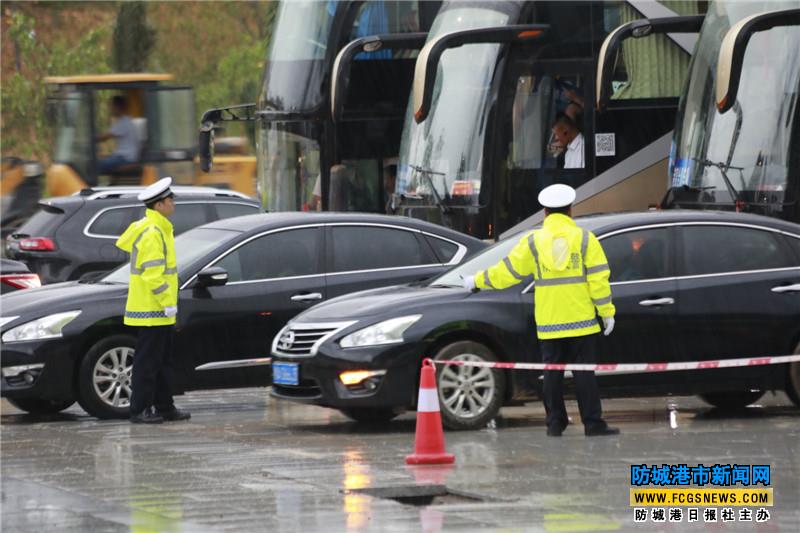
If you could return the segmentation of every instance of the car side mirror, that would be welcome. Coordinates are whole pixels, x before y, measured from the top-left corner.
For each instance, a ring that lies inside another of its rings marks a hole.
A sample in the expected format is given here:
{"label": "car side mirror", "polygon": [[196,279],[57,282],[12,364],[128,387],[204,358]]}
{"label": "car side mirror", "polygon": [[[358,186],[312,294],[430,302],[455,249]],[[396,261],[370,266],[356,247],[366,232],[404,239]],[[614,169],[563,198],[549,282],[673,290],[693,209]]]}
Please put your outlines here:
{"label": "car side mirror", "polygon": [[202,172],[210,172],[213,163],[214,153],[214,123],[204,123],[200,130],[199,137],[199,148],[200,164]]}
{"label": "car side mirror", "polygon": [[204,287],[221,286],[226,284],[228,280],[228,274],[226,270],[220,267],[209,267],[198,272],[196,287]]}

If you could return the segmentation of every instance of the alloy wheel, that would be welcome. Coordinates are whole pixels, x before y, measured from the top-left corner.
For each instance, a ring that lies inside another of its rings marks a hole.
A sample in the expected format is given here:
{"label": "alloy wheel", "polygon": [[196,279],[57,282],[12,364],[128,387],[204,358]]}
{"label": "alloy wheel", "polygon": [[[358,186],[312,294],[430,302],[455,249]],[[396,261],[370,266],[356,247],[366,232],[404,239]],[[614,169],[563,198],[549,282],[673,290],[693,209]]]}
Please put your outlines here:
{"label": "alloy wheel", "polygon": [[[496,385],[493,372],[488,368],[447,365],[442,369],[438,379],[439,396],[442,408],[448,410],[453,416],[464,419],[477,418],[486,412],[492,405]],[[461,354],[450,358],[454,360],[469,362],[486,362],[482,357],[472,354]]]}
{"label": "alloy wheel", "polygon": [[117,408],[128,408],[130,404],[132,371],[134,352],[133,348],[127,347],[115,347],[104,352],[98,359],[93,369],[92,378],[94,390],[98,398],[107,405]]}

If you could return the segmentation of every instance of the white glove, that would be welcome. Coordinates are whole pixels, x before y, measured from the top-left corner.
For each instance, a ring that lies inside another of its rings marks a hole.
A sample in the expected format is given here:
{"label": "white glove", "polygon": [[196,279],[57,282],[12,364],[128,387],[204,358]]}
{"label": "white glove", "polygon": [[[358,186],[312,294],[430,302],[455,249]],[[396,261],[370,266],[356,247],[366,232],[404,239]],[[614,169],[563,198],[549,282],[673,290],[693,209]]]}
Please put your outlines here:
{"label": "white glove", "polygon": [[167,306],[169,307],[165,307],[164,312],[165,316],[168,317],[172,317],[177,315],[177,307],[175,306]]}
{"label": "white glove", "polygon": [[469,291],[473,291],[477,289],[474,276],[468,276],[464,277],[462,276],[463,285],[464,289],[468,290]]}
{"label": "white glove", "polygon": [[613,330],[615,325],[615,321],[614,317],[604,317],[602,318],[604,325],[604,332],[603,330],[604,337],[610,335]]}

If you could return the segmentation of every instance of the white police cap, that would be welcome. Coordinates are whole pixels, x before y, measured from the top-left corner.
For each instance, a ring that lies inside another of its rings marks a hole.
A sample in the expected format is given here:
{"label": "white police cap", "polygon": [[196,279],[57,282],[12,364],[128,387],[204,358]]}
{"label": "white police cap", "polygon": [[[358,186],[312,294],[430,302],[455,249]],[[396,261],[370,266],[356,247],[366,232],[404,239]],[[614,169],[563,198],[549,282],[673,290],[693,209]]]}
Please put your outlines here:
{"label": "white police cap", "polygon": [[569,186],[564,184],[555,184],[547,187],[540,192],[538,196],[538,200],[541,205],[547,208],[559,208],[572,205],[576,197],[576,190]]}
{"label": "white police cap", "polygon": [[137,196],[138,199],[146,204],[164,199],[170,196],[174,196],[174,194],[170,188],[172,181],[172,177],[164,177],[155,183],[149,186]]}

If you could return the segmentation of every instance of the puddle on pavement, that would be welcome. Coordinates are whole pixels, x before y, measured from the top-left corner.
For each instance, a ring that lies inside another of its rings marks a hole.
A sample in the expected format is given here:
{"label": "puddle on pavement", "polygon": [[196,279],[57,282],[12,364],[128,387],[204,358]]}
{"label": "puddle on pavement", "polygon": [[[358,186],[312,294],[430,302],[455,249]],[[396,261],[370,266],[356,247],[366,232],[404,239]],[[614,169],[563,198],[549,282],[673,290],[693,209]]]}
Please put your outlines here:
{"label": "puddle on pavement", "polygon": [[410,485],[410,486],[376,487],[341,491],[347,494],[363,494],[377,498],[390,499],[406,505],[421,506],[480,503],[496,501],[497,499],[450,489],[443,485]]}

